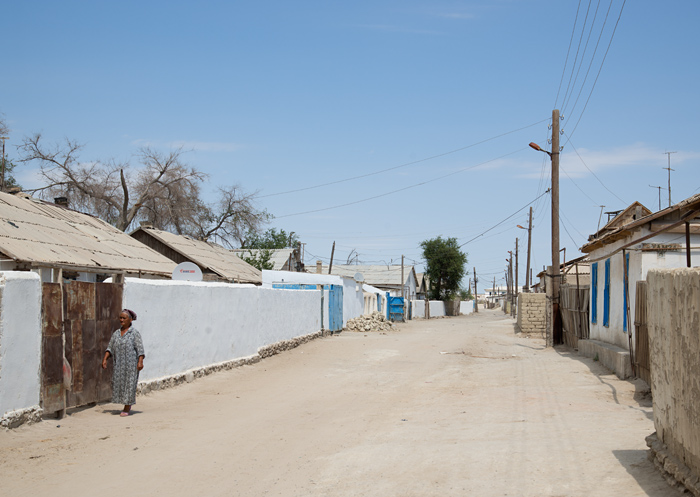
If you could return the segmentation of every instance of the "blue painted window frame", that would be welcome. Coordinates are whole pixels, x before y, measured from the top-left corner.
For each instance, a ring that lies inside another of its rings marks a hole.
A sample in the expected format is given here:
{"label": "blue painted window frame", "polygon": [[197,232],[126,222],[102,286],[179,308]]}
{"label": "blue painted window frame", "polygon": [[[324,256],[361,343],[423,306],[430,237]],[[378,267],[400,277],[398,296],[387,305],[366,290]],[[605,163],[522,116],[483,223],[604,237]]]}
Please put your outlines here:
{"label": "blue painted window frame", "polygon": [[623,331],[626,333],[628,330],[628,309],[627,305],[629,286],[629,261],[630,255],[628,252],[625,256],[626,272],[627,277],[623,283]]}
{"label": "blue painted window frame", "polygon": [[597,323],[597,305],[598,283],[598,262],[592,264],[591,271],[591,322],[595,324]]}
{"label": "blue painted window frame", "polygon": [[604,291],[604,295],[603,324],[605,327],[609,327],[610,303],[610,260],[609,258],[605,260]]}

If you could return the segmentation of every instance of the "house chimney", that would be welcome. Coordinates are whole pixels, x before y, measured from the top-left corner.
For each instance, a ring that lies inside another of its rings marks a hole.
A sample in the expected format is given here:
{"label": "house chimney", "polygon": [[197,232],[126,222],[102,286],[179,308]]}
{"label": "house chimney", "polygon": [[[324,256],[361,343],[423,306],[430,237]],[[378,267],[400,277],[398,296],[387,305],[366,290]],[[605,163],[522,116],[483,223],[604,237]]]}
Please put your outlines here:
{"label": "house chimney", "polygon": [[637,205],[635,208],[635,218],[636,220],[641,219],[642,215],[642,207],[641,205]]}
{"label": "house chimney", "polygon": [[63,197],[56,197],[54,198],[54,202],[55,204],[63,207],[68,208],[68,199],[69,198],[61,196]]}
{"label": "house chimney", "polygon": [[322,262],[321,260],[317,260],[316,265],[316,273],[318,274],[322,274]]}
{"label": "house chimney", "polygon": [[140,223],[140,227],[143,228],[153,228],[153,223],[149,221],[141,221]]}

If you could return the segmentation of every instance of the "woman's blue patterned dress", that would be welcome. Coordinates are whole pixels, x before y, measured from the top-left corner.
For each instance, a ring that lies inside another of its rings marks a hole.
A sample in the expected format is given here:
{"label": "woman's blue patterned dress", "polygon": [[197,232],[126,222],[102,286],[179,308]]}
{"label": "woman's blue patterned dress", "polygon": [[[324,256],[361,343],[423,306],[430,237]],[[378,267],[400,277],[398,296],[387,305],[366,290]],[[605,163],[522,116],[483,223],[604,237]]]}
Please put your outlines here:
{"label": "woman's blue patterned dress", "polygon": [[138,357],[145,354],[142,339],[140,334],[133,326],[128,329],[126,333],[122,336],[119,329],[112,334],[107,350],[113,356],[113,370],[112,387],[113,393],[112,402],[118,404],[131,405],[135,404],[136,392],[139,373],[137,369]]}

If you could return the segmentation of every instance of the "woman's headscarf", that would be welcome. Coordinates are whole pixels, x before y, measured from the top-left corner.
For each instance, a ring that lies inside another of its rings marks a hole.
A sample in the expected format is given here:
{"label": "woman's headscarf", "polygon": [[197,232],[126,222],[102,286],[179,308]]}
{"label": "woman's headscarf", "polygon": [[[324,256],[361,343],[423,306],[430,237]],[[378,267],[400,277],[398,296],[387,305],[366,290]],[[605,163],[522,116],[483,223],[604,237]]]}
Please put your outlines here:
{"label": "woman's headscarf", "polygon": [[123,309],[122,312],[124,312],[128,314],[131,318],[132,321],[135,321],[137,318],[137,314],[133,311],[129,309]]}

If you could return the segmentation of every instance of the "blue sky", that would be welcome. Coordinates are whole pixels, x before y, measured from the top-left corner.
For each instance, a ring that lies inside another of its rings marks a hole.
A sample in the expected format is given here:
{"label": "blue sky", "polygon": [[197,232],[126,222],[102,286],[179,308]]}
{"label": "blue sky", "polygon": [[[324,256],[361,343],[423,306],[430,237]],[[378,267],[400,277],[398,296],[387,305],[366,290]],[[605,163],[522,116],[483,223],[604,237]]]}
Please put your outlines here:
{"label": "blue sky", "polygon": [[[217,185],[239,184],[248,191],[260,191],[258,205],[278,217],[269,225],[297,233],[306,244],[307,263],[329,256],[335,239],[337,264],[344,262],[353,248],[363,263],[421,262],[420,241],[440,235],[466,242],[470,270],[475,266],[482,282],[502,279],[508,253],[520,237],[523,282],[527,233],[515,227],[526,224],[527,209],[492,228],[542,194],[549,184],[549,165],[545,155],[526,147],[532,140],[546,148],[552,108],[562,109],[561,244],[570,259],[597,228],[600,212],[621,209],[636,200],[657,211],[659,191],[649,186],[667,186],[667,151],[671,151],[673,203],[700,191],[698,128],[699,2],[689,1],[656,2],[640,0],[626,2],[596,86],[592,88],[623,4],[622,0],[580,1],[376,1],[368,2],[73,2],[11,2],[3,6],[0,24],[4,38],[0,87],[0,110],[13,131],[6,145],[10,159],[22,137],[40,131],[50,143],[67,137],[85,144],[81,160],[132,160],[140,145],[147,144],[164,151],[184,145],[188,162],[211,175],[204,189],[212,198]],[[550,260],[549,195],[534,203],[533,264],[536,273]],[[26,165],[16,174],[25,187],[37,186],[36,171]],[[319,188],[273,195],[358,176],[364,177]],[[663,190],[662,207],[668,204],[668,191]],[[600,33],[600,43],[585,76]]]}

